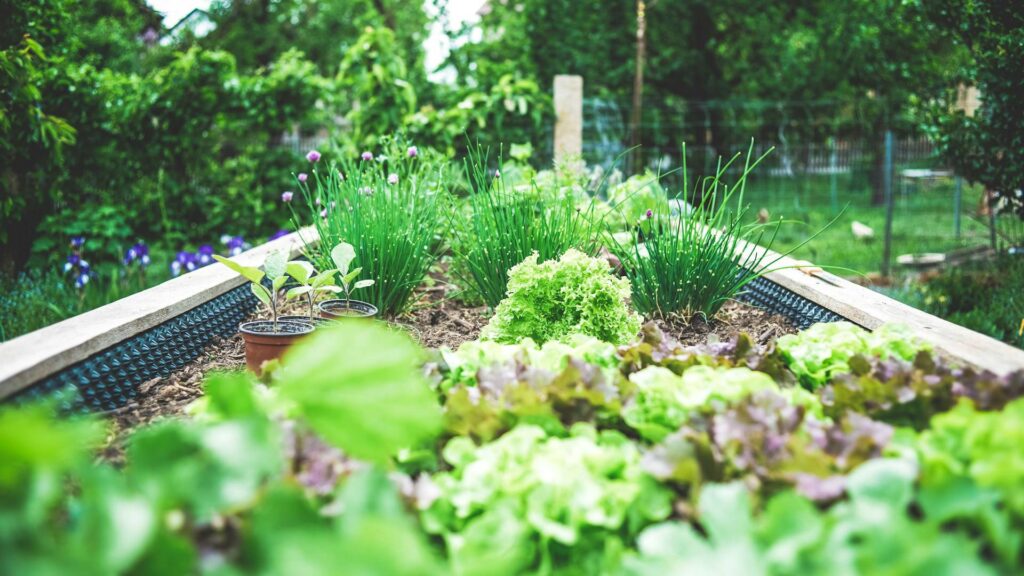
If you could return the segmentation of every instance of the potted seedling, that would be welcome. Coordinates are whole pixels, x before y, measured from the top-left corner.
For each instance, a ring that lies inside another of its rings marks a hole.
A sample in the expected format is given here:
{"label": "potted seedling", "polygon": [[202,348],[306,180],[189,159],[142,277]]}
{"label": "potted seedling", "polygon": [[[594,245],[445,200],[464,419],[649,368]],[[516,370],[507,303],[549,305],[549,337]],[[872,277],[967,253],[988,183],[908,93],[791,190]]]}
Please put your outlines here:
{"label": "potted seedling", "polygon": [[307,322],[315,327],[331,321],[325,318],[315,316],[315,302],[317,294],[328,293],[337,293],[341,290],[334,282],[335,269],[327,270],[317,274],[313,265],[306,261],[293,261],[287,263],[286,272],[299,285],[287,291],[285,296],[288,300],[305,297],[308,304],[308,316],[282,316],[281,319]]}
{"label": "potted seedling", "polygon": [[[271,320],[259,320],[242,323],[239,328],[245,342],[245,350],[247,367],[258,375],[264,362],[280,358],[287,349],[301,337],[313,331],[313,326],[309,323],[284,320],[278,319],[278,294],[287,279],[286,271],[287,254],[279,251],[268,255],[263,265],[263,269],[242,265],[218,255],[214,255],[215,259],[236,272],[251,282],[250,288],[253,293],[271,312]],[[270,289],[263,285],[264,278],[270,281]]]}
{"label": "potted seedling", "polygon": [[332,319],[348,317],[371,317],[376,315],[378,311],[376,307],[369,303],[352,299],[351,295],[353,291],[373,285],[375,280],[369,279],[355,281],[361,272],[362,268],[349,269],[355,258],[354,248],[349,244],[342,242],[332,249],[331,256],[340,278],[340,286],[335,286],[330,290],[338,293],[344,292],[346,298],[326,300],[320,303],[319,307],[322,317]]}

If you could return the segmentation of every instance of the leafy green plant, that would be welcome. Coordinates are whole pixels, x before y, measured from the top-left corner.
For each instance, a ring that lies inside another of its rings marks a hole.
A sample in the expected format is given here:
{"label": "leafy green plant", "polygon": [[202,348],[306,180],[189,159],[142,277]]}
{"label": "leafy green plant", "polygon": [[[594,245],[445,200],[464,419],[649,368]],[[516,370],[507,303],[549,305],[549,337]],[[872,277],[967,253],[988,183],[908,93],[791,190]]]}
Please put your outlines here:
{"label": "leafy green plant", "polygon": [[571,248],[558,259],[539,263],[536,252],[509,270],[508,296],[498,304],[494,315],[481,334],[482,338],[503,342],[515,342],[528,338],[540,343],[565,338],[573,334],[585,334],[613,344],[623,344],[633,339],[639,331],[642,319],[628,307],[631,287],[626,279],[613,276],[606,260],[591,257]]}
{"label": "leafy green plant", "polygon": [[715,175],[698,179],[691,193],[686,165],[686,148],[683,144],[683,189],[682,202],[694,205],[687,215],[673,216],[665,211],[650,209],[640,224],[636,236],[625,240],[612,236],[610,249],[622,262],[623,270],[633,285],[633,303],[640,312],[665,317],[679,313],[687,318],[697,314],[710,318],[715,315],[724,303],[733,298],[750,282],[764,274],[777,260],[768,257],[767,252],[751,249],[749,245],[771,249],[782,220],[773,225],[747,224],[748,206],[744,204],[744,193],[748,175],[772,150],[754,159],[752,142],[738,175],[731,185],[723,180],[743,153],[738,153],[724,163],[720,157]]}
{"label": "leafy green plant", "polygon": [[914,335],[906,326],[898,324],[886,324],[871,332],[848,322],[817,323],[797,334],[784,335],[777,340],[777,349],[791,369],[798,377],[803,385],[812,390],[827,383],[834,377],[851,371],[850,362],[856,355],[883,358],[896,358],[912,362],[919,351],[931,350],[931,346]]}
{"label": "leafy green plant", "polygon": [[[286,251],[276,251],[267,255],[261,269],[257,267],[245,266],[219,255],[213,255],[214,259],[223,264],[243,277],[250,281],[250,290],[271,312],[273,329],[276,333],[278,326],[278,295],[289,277],[286,273],[288,260]],[[271,283],[269,288],[263,284],[264,277]]]}
{"label": "leafy green plant", "polygon": [[355,258],[355,251],[351,245],[346,243],[340,243],[332,249],[331,254],[332,259],[340,276],[340,287],[344,293],[347,306],[351,298],[351,294],[354,290],[369,287],[376,282],[372,279],[355,280],[362,271],[361,267],[350,270],[350,266]]}
{"label": "leafy green plant", "polygon": [[595,211],[596,201],[591,200],[581,209],[574,195],[561,193],[558,189],[541,188],[537,181],[528,183],[525,191],[511,188],[502,175],[500,160],[497,171],[490,171],[487,152],[471,148],[465,162],[465,169],[471,187],[464,212],[454,214],[451,224],[455,265],[454,270],[462,282],[482,298],[493,309],[506,296],[510,269],[534,254],[542,261],[557,258],[571,248],[590,254],[596,253],[598,233],[601,225]]}
{"label": "leafy green plant", "polygon": [[368,151],[359,159],[346,159],[336,164],[321,163],[318,154],[308,181],[299,183],[303,207],[292,212],[297,229],[304,221],[313,223],[320,241],[309,249],[309,257],[321,269],[336,267],[331,251],[342,242],[351,242],[362,274],[374,279],[373,285],[362,285],[367,300],[387,316],[396,316],[408,308],[416,287],[421,284],[440,251],[439,234],[443,224],[447,202],[445,193],[446,175],[442,161],[395,138],[376,156]]}
{"label": "leafy green plant", "polygon": [[300,285],[289,289],[286,293],[286,299],[293,299],[305,296],[309,310],[309,318],[312,322],[314,315],[314,303],[317,295],[323,293],[336,293],[338,288],[334,283],[334,275],[338,273],[336,269],[327,270],[317,273],[313,265],[305,260],[297,260],[286,263],[286,274]]}
{"label": "leafy green plant", "polygon": [[504,564],[499,573],[555,574],[571,566],[584,573],[601,573],[603,568],[616,563],[615,553],[639,527],[667,517],[670,512],[669,495],[640,467],[641,452],[621,434],[611,431],[597,432],[592,426],[581,424],[573,427],[568,438],[550,437],[537,426],[521,425],[495,441],[478,447],[466,438],[454,438],[445,447],[443,453],[453,470],[433,477],[441,496],[423,515],[427,530],[443,536],[455,563],[477,561],[476,555],[488,555]]}

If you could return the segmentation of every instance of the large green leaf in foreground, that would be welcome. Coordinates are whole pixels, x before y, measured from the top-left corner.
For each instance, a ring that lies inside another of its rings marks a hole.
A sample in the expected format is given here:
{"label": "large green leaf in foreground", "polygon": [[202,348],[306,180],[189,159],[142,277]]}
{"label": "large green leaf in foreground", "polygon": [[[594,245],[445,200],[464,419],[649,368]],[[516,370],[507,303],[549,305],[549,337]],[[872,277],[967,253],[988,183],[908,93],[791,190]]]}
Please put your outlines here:
{"label": "large green leaf in foreground", "polygon": [[436,398],[420,372],[421,350],[408,336],[377,324],[353,320],[319,331],[288,354],[279,385],[279,394],[295,403],[301,417],[322,437],[354,457],[380,462],[386,460],[400,449],[412,447],[434,436],[441,430],[441,411]]}

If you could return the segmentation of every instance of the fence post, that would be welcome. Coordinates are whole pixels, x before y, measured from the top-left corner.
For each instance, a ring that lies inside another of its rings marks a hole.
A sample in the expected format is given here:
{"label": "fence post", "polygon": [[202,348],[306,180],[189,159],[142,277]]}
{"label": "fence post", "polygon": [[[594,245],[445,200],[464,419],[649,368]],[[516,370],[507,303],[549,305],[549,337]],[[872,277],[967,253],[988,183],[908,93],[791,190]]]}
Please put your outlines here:
{"label": "fence post", "polygon": [[882,277],[889,277],[891,270],[891,254],[894,202],[892,186],[893,168],[893,138],[891,130],[886,130],[884,137],[884,151],[883,190],[886,207],[886,215],[882,269]]}
{"label": "fence post", "polygon": [[554,98],[555,116],[554,139],[553,149],[555,163],[570,157],[582,155],[583,129],[583,77],[574,75],[555,75],[554,80]]}
{"label": "fence post", "polygon": [[954,226],[955,238],[959,240],[961,236],[961,215],[962,193],[962,179],[958,174],[955,178],[954,201]]}

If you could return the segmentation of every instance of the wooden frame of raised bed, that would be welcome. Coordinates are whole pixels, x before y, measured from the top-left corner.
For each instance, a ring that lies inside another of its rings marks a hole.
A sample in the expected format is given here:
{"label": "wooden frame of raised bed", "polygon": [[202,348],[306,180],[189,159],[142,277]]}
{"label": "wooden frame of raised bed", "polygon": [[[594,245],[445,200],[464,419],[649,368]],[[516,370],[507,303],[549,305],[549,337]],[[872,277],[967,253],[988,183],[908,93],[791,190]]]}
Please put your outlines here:
{"label": "wooden frame of raised bed", "polygon": [[[237,274],[222,266],[208,266],[107,305],[0,344],[0,400],[33,398],[77,388],[78,392],[63,399],[65,409],[112,410],[132,399],[141,382],[171,373],[197,357],[214,338],[235,335],[238,323],[254,310],[256,301]],[[818,321],[848,320],[870,330],[890,321],[903,323],[951,359],[1003,374],[1024,367],[1024,351],[908,306],[866,288],[756,246],[741,243],[741,249],[767,252],[765,262],[773,262],[770,272],[749,285],[742,299],[786,316],[801,328]],[[272,251],[286,249],[293,258],[302,253],[303,242],[316,240],[316,231],[305,229],[247,251],[234,259],[246,265],[257,265]]]}

